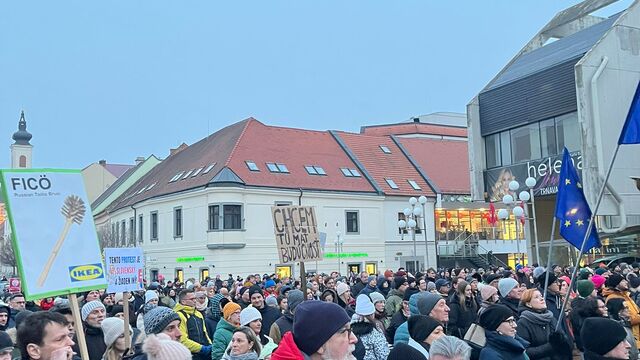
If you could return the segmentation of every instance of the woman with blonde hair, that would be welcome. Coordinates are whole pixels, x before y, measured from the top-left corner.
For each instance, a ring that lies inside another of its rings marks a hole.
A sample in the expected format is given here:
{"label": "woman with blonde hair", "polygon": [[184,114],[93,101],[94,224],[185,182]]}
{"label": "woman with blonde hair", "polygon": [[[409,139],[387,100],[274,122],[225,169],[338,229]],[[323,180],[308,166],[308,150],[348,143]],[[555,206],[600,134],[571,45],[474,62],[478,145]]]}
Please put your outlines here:
{"label": "woman with blonde hair", "polygon": [[[103,333],[104,341],[107,347],[102,359],[105,360],[121,360],[127,350],[125,343],[125,336],[124,329],[125,325],[124,320],[114,317],[103,319],[101,326]],[[130,325],[129,326],[130,336],[133,336],[133,332]]]}

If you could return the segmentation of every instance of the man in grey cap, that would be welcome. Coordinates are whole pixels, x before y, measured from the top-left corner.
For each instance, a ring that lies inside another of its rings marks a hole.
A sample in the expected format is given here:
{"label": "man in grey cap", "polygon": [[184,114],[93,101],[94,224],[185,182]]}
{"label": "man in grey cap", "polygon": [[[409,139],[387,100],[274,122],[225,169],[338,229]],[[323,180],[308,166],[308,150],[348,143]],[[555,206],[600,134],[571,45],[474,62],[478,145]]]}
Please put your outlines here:
{"label": "man in grey cap", "polygon": [[273,323],[270,329],[269,333],[269,337],[273,339],[276,344],[279,344],[282,337],[286,333],[292,330],[293,326],[294,315],[297,307],[304,299],[304,295],[302,291],[297,289],[289,291],[287,295],[288,306],[287,309],[282,316]]}
{"label": "man in grey cap", "polygon": [[[411,296],[409,303],[411,315],[426,315],[441,323],[444,329],[449,319],[449,308],[446,303],[446,300],[437,294],[426,292],[421,292]],[[408,325],[406,321],[397,330],[394,337],[394,345],[401,343],[407,343],[409,339]]]}
{"label": "man in grey cap", "polygon": [[[182,334],[179,328],[180,324],[180,319],[177,313],[171,309],[166,307],[156,307],[144,314],[144,328],[146,335],[156,335],[162,333],[168,335],[173,340],[179,342]],[[147,354],[144,353],[142,349],[142,342],[134,345],[133,352],[134,353],[123,358],[125,360],[147,360]]]}

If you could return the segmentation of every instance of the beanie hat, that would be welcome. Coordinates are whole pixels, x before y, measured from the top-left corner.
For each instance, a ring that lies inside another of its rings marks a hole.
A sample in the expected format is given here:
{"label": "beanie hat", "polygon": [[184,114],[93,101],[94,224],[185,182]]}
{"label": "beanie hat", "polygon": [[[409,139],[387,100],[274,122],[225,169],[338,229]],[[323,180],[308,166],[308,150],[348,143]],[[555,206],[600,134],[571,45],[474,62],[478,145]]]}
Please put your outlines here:
{"label": "beanie hat", "polygon": [[265,299],[265,302],[267,306],[276,307],[278,307],[277,297],[275,295],[271,294],[272,295],[268,295]]}
{"label": "beanie hat", "polygon": [[152,300],[159,300],[157,292],[153,290],[147,290],[145,293],[145,304]]}
{"label": "beanie hat", "polygon": [[145,332],[147,335],[152,334],[158,334],[162,332],[170,323],[176,320],[180,320],[179,316],[176,312],[169,308],[165,307],[157,307],[144,314],[143,319]]}
{"label": "beanie hat", "polygon": [[508,318],[513,316],[513,313],[507,306],[499,304],[489,306],[480,316],[479,324],[487,330],[491,331],[495,331],[500,325],[503,322]]}
{"label": "beanie hat", "polygon": [[292,332],[294,340],[299,349],[308,355],[312,355],[336,333],[341,328],[350,322],[350,318],[344,309],[335,303],[331,303],[314,300],[309,300],[302,303],[298,306],[294,318]]}
{"label": "beanie hat", "polygon": [[438,279],[437,281],[436,279],[435,286],[436,290],[439,290],[441,287],[446,286],[447,286],[451,283],[445,279]]}
{"label": "beanie hat", "polygon": [[157,335],[149,335],[145,340],[142,348],[144,353],[147,354],[149,360],[192,360],[192,353],[183,345],[180,342],[172,340],[168,335],[162,333]]}
{"label": "beanie hat", "polygon": [[239,292],[238,290],[240,296],[243,296],[245,292],[249,290],[249,288],[244,286],[239,288]]}
{"label": "beanie hat", "polygon": [[396,276],[395,278],[394,276],[394,287],[395,289],[399,289],[404,283],[407,283],[407,281],[404,277],[400,276]]}
{"label": "beanie hat", "polygon": [[405,343],[399,343],[393,347],[389,353],[387,360],[424,360],[425,356],[418,350],[411,346]]}
{"label": "beanie hat", "polygon": [[381,301],[385,301],[385,297],[381,294],[377,292],[373,292],[369,294],[369,298],[370,297],[373,304],[375,305],[377,302]]}
{"label": "beanie hat", "polygon": [[9,351],[13,350],[14,346],[14,344],[10,336],[4,331],[0,331],[0,351]]}
{"label": "beanie hat", "polygon": [[427,293],[425,292],[420,295],[417,301],[417,306],[419,314],[428,316],[436,305],[440,300],[444,300],[442,296],[432,293]]}
{"label": "beanie hat", "polygon": [[486,285],[480,289],[480,292],[482,300],[487,301],[494,295],[497,294],[498,291],[494,286]]}
{"label": "beanie hat", "polygon": [[259,294],[264,296],[261,288],[257,285],[254,285],[250,287],[248,291],[249,291],[249,297],[250,297],[254,294],[259,293]]}
{"label": "beanie hat", "polygon": [[601,267],[597,269],[596,268],[595,273],[597,275],[602,275],[608,271],[606,268],[602,267]]}
{"label": "beanie hat", "polygon": [[298,305],[303,301],[304,301],[304,294],[301,290],[295,289],[294,290],[290,290],[287,295],[287,299],[288,307],[289,311],[293,313]]}
{"label": "beanie hat", "polygon": [[498,287],[499,292],[502,297],[506,297],[511,290],[518,286],[518,282],[515,279],[511,278],[504,278],[499,280]]}
{"label": "beanie hat", "polygon": [[266,281],[265,286],[265,288],[275,287],[276,285],[275,281],[270,279],[271,280]]}
{"label": "beanie hat", "polygon": [[[589,317],[584,320],[580,335],[582,339],[588,340],[583,343],[584,348],[599,355],[603,355],[607,353],[617,346],[622,341],[626,339],[626,331],[620,323],[611,319],[598,317]],[[606,334],[606,336],[601,335]]]}
{"label": "beanie hat", "polygon": [[10,308],[8,306],[0,304],[0,313],[5,313],[10,314]]}
{"label": "beanie hat", "polygon": [[229,320],[230,316],[241,309],[240,305],[237,305],[239,304],[233,302],[229,302],[224,306],[223,311],[223,316],[225,320]]}
{"label": "beanie hat", "polygon": [[485,281],[483,281],[487,284],[489,284],[495,280],[502,278],[502,276],[498,274],[487,274],[485,277]]}
{"label": "beanie hat", "polygon": [[431,281],[430,280],[427,284],[427,291],[435,291],[436,289],[435,283]]}
{"label": "beanie hat", "polygon": [[368,296],[364,294],[359,294],[356,300],[356,302],[355,313],[359,315],[365,316],[373,314],[375,311],[374,305],[373,304]]}
{"label": "beanie hat", "polygon": [[[124,333],[124,329],[125,325],[124,320],[119,318],[111,317],[103,320],[101,326],[103,333],[104,341],[107,347],[109,347]],[[129,324],[129,330],[131,334],[133,332]]]}
{"label": "beanie hat", "polygon": [[600,289],[606,281],[606,280],[607,279],[600,275],[593,275],[590,280],[591,281],[594,283],[594,287],[597,289]]}
{"label": "beanie hat", "polygon": [[63,307],[69,307],[69,300],[65,298],[57,297],[54,300],[54,306]]}
{"label": "beanie hat", "polygon": [[536,279],[538,284],[543,288],[547,288],[549,284],[551,284],[555,283],[558,279],[558,278],[553,272],[549,272],[548,280],[548,282],[546,278],[547,276],[547,272],[544,272]]}
{"label": "beanie hat", "polygon": [[101,308],[106,311],[106,309],[104,305],[100,301],[96,300],[87,303],[82,307],[81,312],[82,321],[86,321],[87,318],[92,311],[96,309]]}
{"label": "beanie hat", "polygon": [[640,278],[633,273],[631,273],[627,275],[627,279],[629,283],[629,287],[634,289],[639,287],[640,285]]}
{"label": "beanie hat", "polygon": [[419,293],[419,290],[414,288],[407,288],[403,296],[403,301],[409,301],[412,295]]}
{"label": "beanie hat", "polygon": [[343,282],[338,283],[338,284],[336,288],[338,296],[340,296],[347,291],[351,290],[350,289],[349,286],[345,283]]}
{"label": "beanie hat", "polygon": [[240,324],[243,326],[247,326],[252,322],[259,319],[263,319],[261,314],[257,309],[252,306],[249,306],[240,312]]}
{"label": "beanie hat", "polygon": [[625,278],[621,275],[617,273],[613,273],[607,278],[605,282],[605,286],[609,288],[614,288],[618,286],[624,279]]}
{"label": "beanie hat", "polygon": [[426,315],[415,315],[410,317],[407,321],[409,334],[412,339],[419,343],[423,343],[426,338],[439,326],[443,326],[439,322],[432,318]]}
{"label": "beanie hat", "polygon": [[211,280],[207,283],[206,287],[208,288],[212,288],[217,286],[216,285],[215,281]]}
{"label": "beanie hat", "polygon": [[533,274],[534,280],[538,278],[539,276],[545,272],[545,268],[538,266],[540,267],[536,267],[533,271]]}
{"label": "beanie hat", "polygon": [[559,280],[562,280],[569,285],[571,284],[571,279],[567,276],[566,275],[558,277]]}
{"label": "beanie hat", "polygon": [[112,305],[108,313],[109,317],[113,317],[120,313],[124,313],[124,309],[122,305]]}
{"label": "beanie hat", "polygon": [[592,281],[588,280],[578,280],[577,285],[577,291],[581,297],[585,298],[591,295],[594,289],[594,285]]}

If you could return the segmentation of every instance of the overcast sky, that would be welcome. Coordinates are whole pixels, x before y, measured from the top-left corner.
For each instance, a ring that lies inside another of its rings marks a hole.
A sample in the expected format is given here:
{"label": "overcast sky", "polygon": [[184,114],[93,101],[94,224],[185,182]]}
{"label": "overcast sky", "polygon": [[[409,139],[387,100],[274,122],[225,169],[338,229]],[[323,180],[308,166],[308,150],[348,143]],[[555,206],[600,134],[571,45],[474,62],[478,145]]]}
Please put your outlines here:
{"label": "overcast sky", "polygon": [[[22,108],[25,112],[34,147],[33,167],[82,168],[103,158],[112,163],[132,163],[137,156],[167,156],[168,149],[184,142],[190,144],[227,125],[251,116],[266,124],[323,130],[332,129],[359,131],[359,126],[404,121],[412,116],[441,111],[464,112],[466,104],[557,12],[578,2],[574,0],[362,1],[122,1],[5,1],[0,7],[0,135],[4,140],[7,155],[0,157],[0,167],[10,167],[9,146]],[[623,9],[632,2],[623,0],[599,14],[608,15]]]}

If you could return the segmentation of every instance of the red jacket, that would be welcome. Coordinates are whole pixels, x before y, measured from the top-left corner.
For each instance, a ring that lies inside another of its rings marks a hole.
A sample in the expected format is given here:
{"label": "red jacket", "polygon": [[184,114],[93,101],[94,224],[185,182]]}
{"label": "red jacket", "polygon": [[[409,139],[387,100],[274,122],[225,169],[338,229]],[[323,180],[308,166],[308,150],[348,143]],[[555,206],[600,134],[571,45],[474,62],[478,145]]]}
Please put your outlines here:
{"label": "red jacket", "polygon": [[271,360],[304,360],[304,357],[301,352],[298,348],[294,341],[293,337],[292,332],[287,332],[283,337],[278,346],[276,350],[271,354]]}

